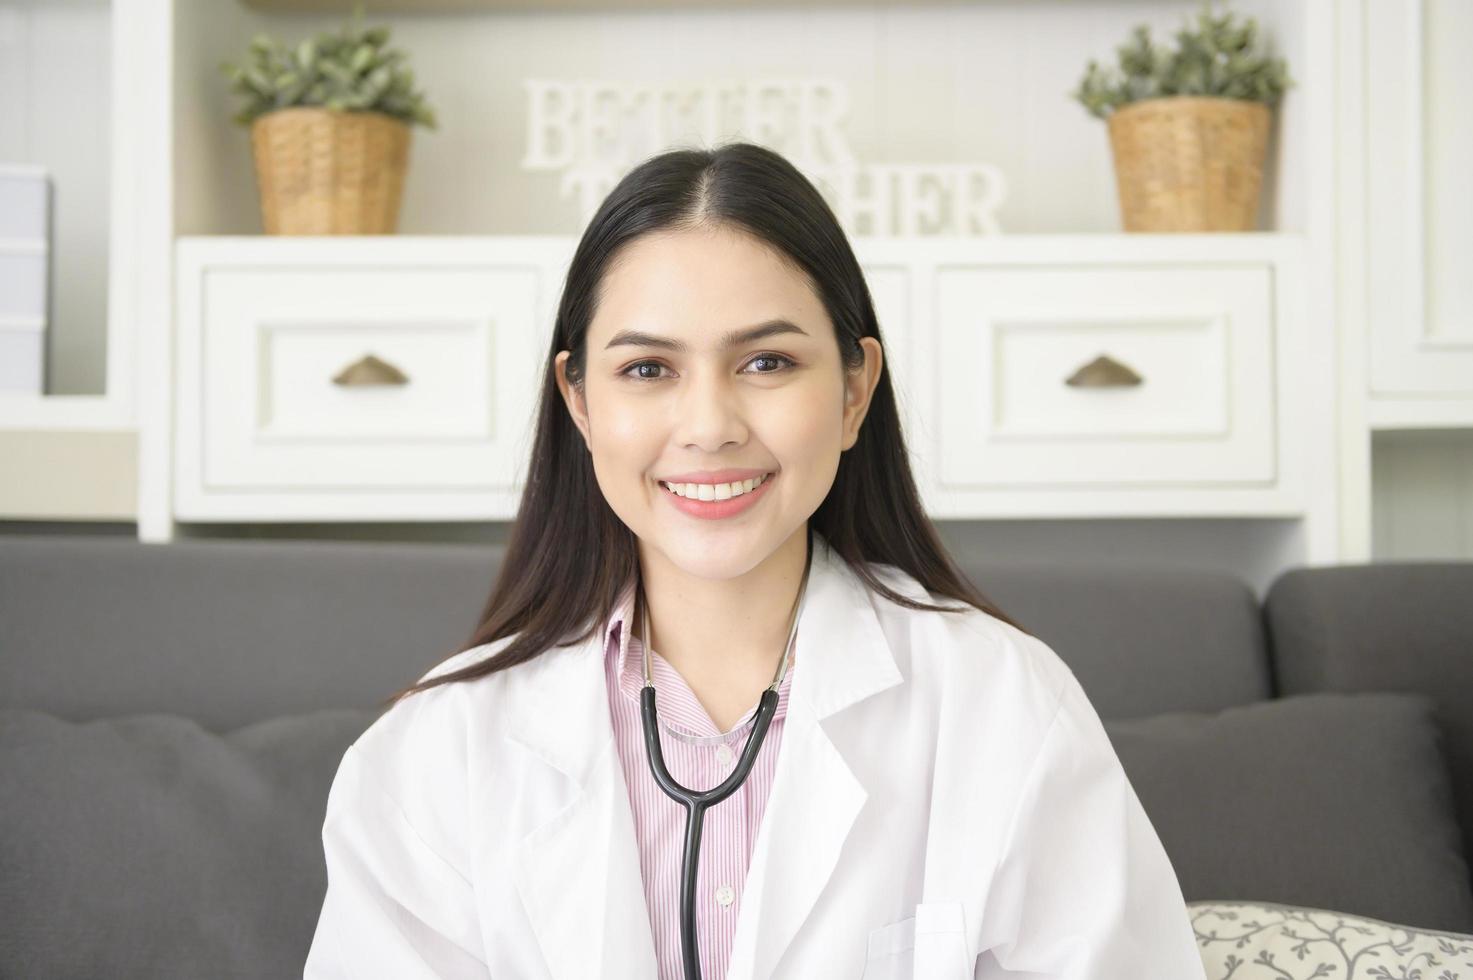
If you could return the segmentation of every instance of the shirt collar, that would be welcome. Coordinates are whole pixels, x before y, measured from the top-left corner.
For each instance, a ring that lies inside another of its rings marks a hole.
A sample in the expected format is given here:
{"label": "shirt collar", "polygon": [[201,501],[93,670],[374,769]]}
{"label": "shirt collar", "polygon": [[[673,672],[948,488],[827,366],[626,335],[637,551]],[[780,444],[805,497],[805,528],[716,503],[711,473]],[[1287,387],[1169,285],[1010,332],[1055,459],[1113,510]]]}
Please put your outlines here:
{"label": "shirt collar", "polygon": [[[631,580],[622,588],[603,633],[605,656],[614,658],[614,669],[621,695],[637,703],[644,685],[643,655],[635,656],[631,638],[634,611],[635,583]],[[661,720],[661,727],[665,727],[665,719],[674,717],[669,710],[675,695],[670,689],[670,682],[676,679],[672,671],[654,651],[651,658],[651,673],[656,687],[657,713]],[[796,637],[788,661],[788,667],[778,688],[778,700],[773,721],[784,717],[797,658],[798,643]],[[755,716],[756,704],[732,730],[740,730]],[[778,668],[774,658],[773,671]]]}
{"label": "shirt collar", "polygon": [[[794,652],[805,666],[793,679],[787,723],[804,734],[823,760],[840,758],[830,750],[838,749],[848,757],[850,770],[860,766],[867,743],[834,743],[820,723],[878,693],[906,682],[879,616],[879,599],[837,551],[815,532],[815,550]],[[553,646],[537,657],[504,672],[509,692],[505,737],[525,747],[531,756],[569,777],[580,791],[593,791],[608,760],[607,748],[616,733],[610,723],[608,636],[600,624],[581,642]],[[870,571],[899,595],[919,603],[936,602],[937,597],[904,572],[892,566],[870,563]],[[980,618],[965,620],[971,640],[991,652],[994,644],[1015,642]],[[907,631],[921,628],[920,620],[896,620],[905,643],[914,642]],[[942,642],[960,642],[947,625],[933,629]],[[889,616],[917,616],[898,606]],[[841,786],[858,786],[850,775]]]}

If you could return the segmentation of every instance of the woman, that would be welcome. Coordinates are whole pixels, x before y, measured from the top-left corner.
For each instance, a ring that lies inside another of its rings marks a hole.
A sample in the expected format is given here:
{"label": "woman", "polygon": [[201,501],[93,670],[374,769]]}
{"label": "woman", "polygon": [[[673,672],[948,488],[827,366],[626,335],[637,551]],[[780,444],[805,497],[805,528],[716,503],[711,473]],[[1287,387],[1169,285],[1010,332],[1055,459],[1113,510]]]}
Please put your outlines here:
{"label": "woman", "polygon": [[[345,754],[331,790],[323,832],[329,885],[305,975],[545,980],[727,978],[1201,978],[1201,961],[1174,871],[1079,683],[1055,653],[976,593],[948,558],[918,500],[870,295],[849,244],[819,192],[783,157],[753,144],[730,144],[712,151],[680,150],[649,159],[618,183],[584,232],[567,275],[541,393],[530,471],[499,579],[471,642],[403,692]],[[726,792],[698,814],[675,793]]]}

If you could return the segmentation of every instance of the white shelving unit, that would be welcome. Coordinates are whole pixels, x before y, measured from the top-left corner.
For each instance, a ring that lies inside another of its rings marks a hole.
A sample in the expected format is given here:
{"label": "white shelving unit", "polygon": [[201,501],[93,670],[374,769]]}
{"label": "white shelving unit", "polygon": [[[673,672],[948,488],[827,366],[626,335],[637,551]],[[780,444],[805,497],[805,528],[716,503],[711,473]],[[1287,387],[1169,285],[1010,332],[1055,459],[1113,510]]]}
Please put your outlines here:
{"label": "white shelving unit", "polygon": [[[854,246],[877,306],[921,494],[937,518],[1291,517],[1323,528],[1317,546],[1332,547],[1323,517],[1329,456],[1314,438],[1329,425],[1333,372],[1310,356],[1316,342],[1305,315],[1302,235],[1023,236],[1015,240],[860,238]],[[575,238],[382,236],[272,240],[257,236],[204,236],[179,239],[175,387],[174,516],[190,521],[385,520],[509,520],[515,517],[535,400],[559,290]],[[1075,377],[1104,359],[1137,382],[1079,386]]]}
{"label": "white shelving unit", "polygon": [[[1473,156],[1473,130],[1454,85],[1470,76],[1441,58],[1430,61],[1428,49],[1440,27],[1455,38],[1473,36],[1473,20],[1465,6],[1412,1],[1368,4],[1366,26],[1367,191],[1366,222],[1378,232],[1367,236],[1364,285],[1371,342],[1369,421],[1373,429],[1473,428],[1473,281],[1467,265],[1473,254],[1473,209],[1468,203],[1466,171],[1455,172],[1455,164]],[[1452,24],[1429,24],[1429,6],[1446,16]]]}
{"label": "white shelving unit", "polygon": [[1448,0],[1349,0],[1337,22],[1337,310],[1343,402],[1341,410],[1342,497],[1346,508],[1344,539],[1357,543],[1356,555],[1368,558],[1473,559],[1473,380],[1473,281],[1466,273],[1473,223],[1465,187],[1468,165],[1473,162],[1473,126],[1459,104],[1470,75],[1458,46],[1473,38],[1473,7]]}
{"label": "white shelving unit", "polygon": [[111,105],[107,124],[112,158],[108,162],[109,214],[105,392],[97,395],[29,395],[0,393],[0,432],[130,432],[138,428],[136,341],[150,323],[169,318],[169,255],[172,245],[171,126],[172,76],[170,0],[79,0],[74,6],[111,9],[110,78]]}
{"label": "white shelving unit", "polygon": [[[1433,311],[1461,310],[1457,283],[1408,274],[1437,256],[1421,247],[1441,213],[1417,143],[1432,124],[1446,126],[1449,73],[1423,75],[1430,6],[1444,19],[1461,16],[1435,0],[1239,0],[1233,7],[1270,25],[1296,83],[1277,114],[1260,232],[1238,236],[1178,236],[1170,243],[1104,231],[1116,208],[1107,156],[1081,163],[1048,141],[1063,99],[1061,71],[1077,76],[1086,55],[1104,57],[1135,23],[1152,18],[1177,23],[1199,9],[1191,0],[1060,5],[1015,3],[703,5],[698,9],[597,0],[552,5],[481,0],[397,0],[367,4],[432,79],[431,91],[459,110],[458,124],[416,138],[403,235],[355,242],[262,237],[245,134],[230,124],[218,61],[236,58],[258,30],[288,38],[337,27],[351,6],[322,0],[114,0],[116,26],[113,235],[108,396],[101,401],[0,406],[0,429],[136,428],[139,536],[159,542],[187,532],[191,522],[332,519],[342,508],[225,506],[211,495],[204,457],[188,449],[207,419],[181,397],[207,397],[181,360],[206,323],[189,310],[201,266],[268,254],[330,264],[354,248],[384,256],[418,248],[451,256],[528,236],[473,234],[468,228],[550,212],[544,177],[520,175],[532,194],[466,169],[469,159],[505,167],[520,136],[503,126],[496,145],[473,142],[480,119],[514,117],[517,97],[478,78],[474,92],[463,76],[473,63],[509,63],[508,78],[528,75],[539,45],[567,45],[594,78],[628,62],[629,39],[647,36],[653,17],[672,35],[668,67],[644,58],[644,71],[689,77],[681,32],[741,36],[751,17],[783,18],[767,61],[751,56],[755,74],[813,47],[818,31],[835,57],[877,41],[868,125],[889,145],[926,145],[929,138],[899,101],[912,91],[945,92],[955,103],[932,112],[1017,134],[1012,169],[1071,171],[1084,179],[1054,177],[1057,200],[1021,191],[1033,227],[939,255],[903,242],[904,273],[895,273],[882,240],[854,240],[874,269],[878,304],[905,282],[913,346],[886,332],[898,362],[923,371],[943,343],[977,356],[975,332],[938,332],[936,325],[996,284],[988,271],[936,273],[946,263],[976,261],[995,270],[1024,255],[1064,268],[1110,255],[1140,262],[1155,251],[1198,262],[1169,292],[1220,282],[1216,313],[1251,322],[1229,254],[1249,255],[1271,278],[1273,382],[1258,394],[1273,404],[1244,405],[1249,388],[1230,387],[1236,430],[1221,458],[1201,457],[1199,494],[1171,480],[1170,454],[1130,463],[1138,485],[1036,484],[1046,459],[954,405],[934,404],[915,425],[945,424],[947,440],[982,440],[1010,470],[978,473],[948,454],[926,490],[934,516],[959,519],[1223,517],[1288,521],[1272,564],[1366,560],[1371,550],[1371,433],[1392,427],[1473,429],[1473,373],[1466,369],[1473,329],[1460,315],[1429,321]],[[361,510],[360,520],[495,519],[507,499],[456,510]],[[1004,37],[1029,54],[1027,76],[999,89],[985,47]],[[1008,423],[1038,426],[1068,410],[1055,402],[1013,402]],[[1020,362],[1056,354],[1026,348],[1024,335],[993,332],[990,341]],[[1120,285],[1076,275],[1073,284],[1108,304]],[[1206,431],[1205,401],[1171,424]],[[1251,479],[1235,489],[1211,478],[1212,466]],[[915,390],[951,391],[942,378],[920,375]],[[1099,450],[1097,474],[1130,458]],[[912,56],[924,43],[942,46],[923,64]],[[1063,231],[1072,214],[1094,233]],[[1030,288],[1008,279],[1019,305]],[[248,429],[236,428],[236,447],[249,447]],[[1153,465],[1168,477],[1151,491]]]}

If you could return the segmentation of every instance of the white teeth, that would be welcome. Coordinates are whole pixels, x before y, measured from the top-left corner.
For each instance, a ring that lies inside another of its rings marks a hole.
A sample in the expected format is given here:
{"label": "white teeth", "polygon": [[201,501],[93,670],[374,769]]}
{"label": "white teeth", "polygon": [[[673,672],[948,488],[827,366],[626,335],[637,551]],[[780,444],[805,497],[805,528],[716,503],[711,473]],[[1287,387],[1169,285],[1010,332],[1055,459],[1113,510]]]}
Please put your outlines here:
{"label": "white teeth", "polygon": [[745,493],[749,493],[764,482],[771,474],[765,474],[760,477],[748,480],[719,484],[698,484],[692,483],[672,484],[661,481],[661,485],[677,495],[688,498],[704,500],[725,500]]}

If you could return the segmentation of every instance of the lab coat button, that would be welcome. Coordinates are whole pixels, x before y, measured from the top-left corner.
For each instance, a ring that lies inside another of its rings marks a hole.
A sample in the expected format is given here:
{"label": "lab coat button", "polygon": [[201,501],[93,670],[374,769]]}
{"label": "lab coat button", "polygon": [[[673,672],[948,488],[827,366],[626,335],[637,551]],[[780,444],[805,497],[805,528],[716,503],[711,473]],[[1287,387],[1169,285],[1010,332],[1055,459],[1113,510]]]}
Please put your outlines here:
{"label": "lab coat button", "polygon": [[734,758],[734,754],[730,747],[726,745],[720,745],[716,751],[716,762],[723,768],[729,766]]}
{"label": "lab coat button", "polygon": [[716,900],[721,906],[726,907],[731,905],[735,897],[734,890],[729,886],[722,886],[717,889],[715,894]]}

